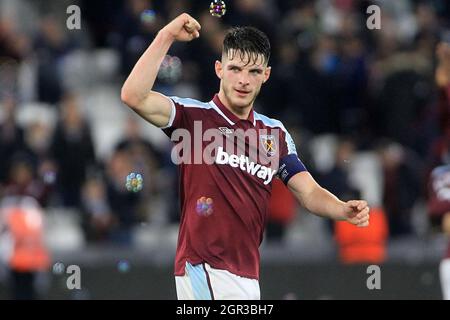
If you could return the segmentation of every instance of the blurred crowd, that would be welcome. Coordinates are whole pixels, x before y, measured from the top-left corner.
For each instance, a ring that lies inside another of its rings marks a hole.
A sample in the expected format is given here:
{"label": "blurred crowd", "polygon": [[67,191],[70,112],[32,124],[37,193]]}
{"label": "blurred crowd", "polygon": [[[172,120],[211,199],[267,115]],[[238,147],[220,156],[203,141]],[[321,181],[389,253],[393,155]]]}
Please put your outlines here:
{"label": "blurred crowd", "polygon": [[[137,119],[129,112],[120,124],[110,121],[109,127],[120,127],[120,135],[106,152],[99,152],[103,142],[95,142],[93,135],[95,124],[92,114],[99,110],[95,118],[109,118],[107,100],[104,106],[89,104],[89,94],[110,85],[119,104],[120,85],[161,27],[180,13],[187,12],[197,18],[202,26],[201,38],[191,43],[176,43],[163,63],[155,88],[166,94],[209,101],[217,90],[219,82],[214,73],[214,61],[220,58],[223,35],[228,26],[251,24],[266,32],[272,44],[272,75],[256,102],[258,112],[282,120],[295,139],[300,157],[321,184],[343,199],[356,195],[367,197],[366,187],[376,181],[379,191],[369,198],[370,205],[381,210],[386,217],[390,237],[417,233],[412,219],[414,208],[422,208],[422,215],[427,216],[426,206],[430,173],[434,168],[450,163],[449,92],[436,85],[435,72],[438,61],[435,48],[440,41],[450,40],[450,3],[445,0],[382,0],[376,1],[354,0],[244,0],[226,1],[227,13],[221,18],[210,16],[209,1],[158,0],[35,1],[19,0],[0,0],[0,198],[25,194],[36,198],[42,207],[65,207],[77,209],[87,241],[111,241],[123,244],[131,244],[131,230],[135,225],[150,222],[155,202],[163,199],[167,223],[176,223],[178,218],[176,167],[170,162],[170,142],[158,143],[142,131]],[[76,72],[68,73],[70,56],[81,51],[94,60],[94,53],[105,50],[117,57],[118,66],[107,78],[97,79],[93,71],[85,82],[76,83]],[[296,208],[293,203],[276,214],[270,224],[270,239],[282,237]],[[352,159],[368,153],[379,174],[368,174],[360,178],[352,177]],[[75,3],[81,7],[81,30],[68,30],[66,7]],[[381,7],[381,30],[368,30],[366,7],[375,3]],[[144,189],[137,194],[125,189],[125,178],[131,171],[144,174]],[[320,153],[318,137],[331,137],[330,153]],[[37,104],[39,112],[27,117],[26,109]],[[277,188],[277,194],[284,198],[283,190]],[[55,117],[43,117],[48,111]],[[276,212],[282,204],[272,206]]]}

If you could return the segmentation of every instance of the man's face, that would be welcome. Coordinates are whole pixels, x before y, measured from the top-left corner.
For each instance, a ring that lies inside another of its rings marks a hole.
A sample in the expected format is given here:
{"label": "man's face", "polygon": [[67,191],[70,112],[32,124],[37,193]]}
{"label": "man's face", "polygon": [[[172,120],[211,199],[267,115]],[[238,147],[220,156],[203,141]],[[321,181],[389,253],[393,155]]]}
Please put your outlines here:
{"label": "man's face", "polygon": [[239,52],[230,52],[227,54],[223,54],[221,62],[217,61],[215,67],[217,76],[221,79],[220,88],[224,95],[227,101],[224,102],[234,109],[240,109],[245,108],[253,104],[258,94],[263,83],[268,80],[271,68],[267,66],[262,55],[258,55],[256,61],[246,55],[242,56]]}

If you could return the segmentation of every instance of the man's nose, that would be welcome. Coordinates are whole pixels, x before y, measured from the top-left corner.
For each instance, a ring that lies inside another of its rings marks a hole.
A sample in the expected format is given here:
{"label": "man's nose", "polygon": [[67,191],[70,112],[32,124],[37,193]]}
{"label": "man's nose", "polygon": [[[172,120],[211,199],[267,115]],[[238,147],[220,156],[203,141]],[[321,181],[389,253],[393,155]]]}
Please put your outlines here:
{"label": "man's nose", "polygon": [[243,72],[242,72],[239,78],[239,84],[245,86],[249,84],[249,79],[248,75]]}

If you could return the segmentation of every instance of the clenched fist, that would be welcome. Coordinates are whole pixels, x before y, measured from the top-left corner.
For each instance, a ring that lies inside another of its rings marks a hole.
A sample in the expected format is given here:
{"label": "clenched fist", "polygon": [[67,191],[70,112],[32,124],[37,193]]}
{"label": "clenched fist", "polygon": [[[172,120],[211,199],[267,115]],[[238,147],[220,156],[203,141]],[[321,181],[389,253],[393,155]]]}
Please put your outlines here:
{"label": "clenched fist", "polygon": [[369,224],[369,213],[370,209],[368,206],[366,201],[362,200],[350,200],[344,204],[344,211],[348,222],[355,225],[359,227],[367,227]]}
{"label": "clenched fist", "polygon": [[200,36],[199,32],[202,26],[192,17],[188,13],[183,13],[177,17],[164,27],[160,32],[168,36],[173,40],[182,41],[190,41]]}

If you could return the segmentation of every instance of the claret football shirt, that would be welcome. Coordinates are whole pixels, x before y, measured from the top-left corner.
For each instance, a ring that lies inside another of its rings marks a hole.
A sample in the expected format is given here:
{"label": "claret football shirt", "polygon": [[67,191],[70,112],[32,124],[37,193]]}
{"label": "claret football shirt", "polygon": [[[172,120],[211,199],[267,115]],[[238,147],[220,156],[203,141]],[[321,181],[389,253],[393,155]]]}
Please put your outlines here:
{"label": "claret football shirt", "polygon": [[192,99],[169,97],[173,103],[171,115],[168,126],[162,129],[173,140],[176,145],[172,155],[176,154],[179,166],[181,211],[180,226],[175,263],[175,276],[184,276],[186,261],[194,265],[205,262],[214,268],[226,270],[236,275],[259,280],[259,267],[260,263],[259,248],[262,241],[268,213],[268,204],[271,191],[271,181],[277,176],[286,182],[287,173],[281,170],[279,161],[287,157],[301,163],[297,156],[294,142],[280,121],[268,118],[252,110],[248,118],[244,120],[240,119],[225,107],[217,95],[209,102],[202,102]]}

